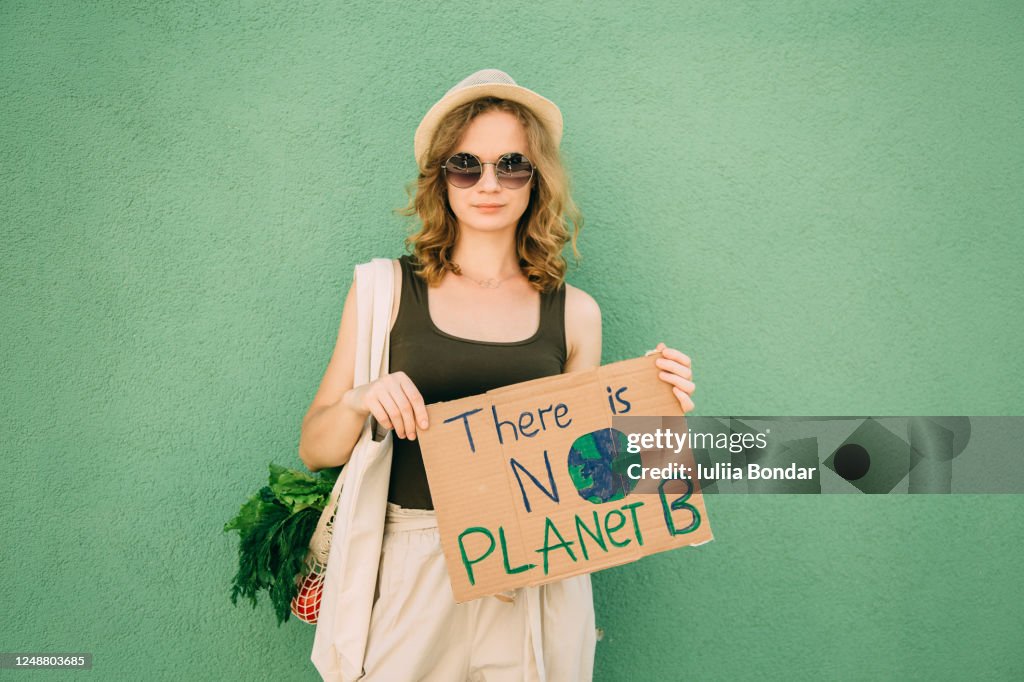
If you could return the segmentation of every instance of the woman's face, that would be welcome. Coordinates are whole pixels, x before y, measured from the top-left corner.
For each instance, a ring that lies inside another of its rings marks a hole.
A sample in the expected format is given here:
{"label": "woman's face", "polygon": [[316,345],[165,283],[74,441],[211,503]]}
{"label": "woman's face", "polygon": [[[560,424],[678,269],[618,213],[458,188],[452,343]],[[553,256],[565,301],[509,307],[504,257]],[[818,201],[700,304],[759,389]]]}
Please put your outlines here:
{"label": "woman's face", "polygon": [[532,184],[537,181],[535,176],[528,185],[517,189],[506,189],[497,182],[494,163],[503,155],[510,152],[516,152],[530,158],[525,131],[514,115],[503,111],[492,110],[476,116],[470,123],[453,153],[469,152],[485,163],[483,175],[474,187],[460,188],[447,184],[447,193],[450,206],[458,220],[460,232],[464,230],[476,230],[488,232],[507,231],[514,235],[519,220],[529,204]]}

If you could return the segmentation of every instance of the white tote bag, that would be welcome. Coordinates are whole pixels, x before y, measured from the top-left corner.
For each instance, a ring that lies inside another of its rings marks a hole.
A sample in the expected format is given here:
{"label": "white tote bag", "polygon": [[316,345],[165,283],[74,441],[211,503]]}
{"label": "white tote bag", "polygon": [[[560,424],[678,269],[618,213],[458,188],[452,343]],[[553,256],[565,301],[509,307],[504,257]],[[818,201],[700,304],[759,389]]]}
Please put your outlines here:
{"label": "white tote bag", "polygon": [[[339,481],[342,487],[339,495],[311,659],[325,682],[352,682],[361,676],[376,585],[382,543],[392,456],[393,431],[388,431],[382,438],[377,432],[377,421],[369,416]],[[355,267],[358,322],[354,385],[360,386],[388,373],[389,326],[392,310],[394,283],[393,265],[390,259],[379,258]]]}

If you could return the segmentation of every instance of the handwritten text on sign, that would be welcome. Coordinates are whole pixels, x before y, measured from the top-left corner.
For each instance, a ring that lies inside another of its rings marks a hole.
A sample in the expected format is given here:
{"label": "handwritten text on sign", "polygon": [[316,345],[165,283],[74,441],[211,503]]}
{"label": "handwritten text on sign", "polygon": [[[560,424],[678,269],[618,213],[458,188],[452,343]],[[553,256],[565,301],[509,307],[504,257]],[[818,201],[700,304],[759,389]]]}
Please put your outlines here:
{"label": "handwritten text on sign", "polygon": [[[630,462],[643,462],[644,454],[628,453],[626,435],[610,427],[613,415],[677,416],[682,413],[669,385],[660,380],[652,356],[606,365],[590,371],[565,374],[517,384],[476,396],[428,406],[431,429],[418,433],[455,598],[460,602],[518,587],[540,584],[637,560],[642,556],[683,546],[701,544],[712,539],[702,496],[692,480],[667,480],[642,492],[625,472]],[[693,458],[687,450],[681,458]]]}

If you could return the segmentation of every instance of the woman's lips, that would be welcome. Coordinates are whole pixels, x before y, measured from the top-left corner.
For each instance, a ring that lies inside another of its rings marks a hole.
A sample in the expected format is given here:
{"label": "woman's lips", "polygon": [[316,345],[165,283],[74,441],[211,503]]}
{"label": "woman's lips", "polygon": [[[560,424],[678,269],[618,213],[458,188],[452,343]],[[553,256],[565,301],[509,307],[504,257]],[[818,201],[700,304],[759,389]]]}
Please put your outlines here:
{"label": "woman's lips", "polygon": [[493,212],[498,210],[504,206],[502,205],[494,205],[482,204],[480,205],[476,205],[477,209],[483,212]]}

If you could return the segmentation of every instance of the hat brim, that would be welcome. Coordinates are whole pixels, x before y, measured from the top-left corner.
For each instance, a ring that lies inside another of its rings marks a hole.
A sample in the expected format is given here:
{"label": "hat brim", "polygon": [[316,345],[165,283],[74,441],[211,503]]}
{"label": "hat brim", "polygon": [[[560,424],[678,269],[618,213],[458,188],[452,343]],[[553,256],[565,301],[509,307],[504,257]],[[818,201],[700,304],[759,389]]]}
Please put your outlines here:
{"label": "hat brim", "polygon": [[450,111],[463,104],[479,98],[490,96],[513,101],[526,106],[534,112],[549,131],[556,146],[560,144],[563,127],[563,119],[560,110],[554,103],[540,95],[522,86],[499,83],[485,83],[465,87],[445,96],[431,107],[418,126],[414,138],[414,150],[417,163],[422,166],[424,156],[439,124]]}

